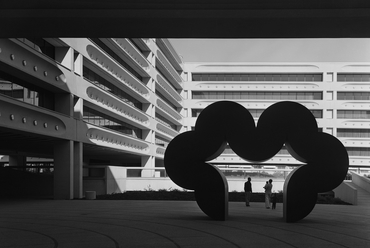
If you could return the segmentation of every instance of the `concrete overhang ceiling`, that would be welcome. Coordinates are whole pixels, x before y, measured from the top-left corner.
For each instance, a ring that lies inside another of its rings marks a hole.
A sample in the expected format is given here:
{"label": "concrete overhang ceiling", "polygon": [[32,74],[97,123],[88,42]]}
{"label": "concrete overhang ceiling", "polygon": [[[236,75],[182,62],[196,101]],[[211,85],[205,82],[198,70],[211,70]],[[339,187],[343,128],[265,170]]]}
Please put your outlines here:
{"label": "concrete overhang ceiling", "polygon": [[189,38],[366,38],[370,38],[370,1],[364,0],[337,0],[333,1],[311,0],[263,0],[259,1],[251,0],[121,0],[110,1],[92,0],[73,1],[69,0],[61,1],[55,0],[14,0],[2,2],[0,12],[0,37],[25,37],[29,36],[50,37],[144,37]]}

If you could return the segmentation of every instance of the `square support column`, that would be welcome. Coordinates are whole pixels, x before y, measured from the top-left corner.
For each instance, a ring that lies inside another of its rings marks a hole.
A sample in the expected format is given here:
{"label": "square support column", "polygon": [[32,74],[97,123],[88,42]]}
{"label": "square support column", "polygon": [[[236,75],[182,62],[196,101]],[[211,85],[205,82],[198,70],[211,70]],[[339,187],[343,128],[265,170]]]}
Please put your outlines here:
{"label": "square support column", "polygon": [[74,151],[74,141],[61,141],[54,145],[54,199],[73,199],[73,173],[74,155],[73,157]]}
{"label": "square support column", "polygon": [[[144,156],[142,157],[141,158],[141,167],[150,168],[155,168],[155,157],[153,156]],[[141,175],[143,177],[154,177],[155,173],[154,174],[154,170],[142,170]]]}
{"label": "square support column", "polygon": [[74,142],[74,161],[73,168],[74,166],[73,175],[73,197],[76,198],[83,198],[83,143],[81,142]]}

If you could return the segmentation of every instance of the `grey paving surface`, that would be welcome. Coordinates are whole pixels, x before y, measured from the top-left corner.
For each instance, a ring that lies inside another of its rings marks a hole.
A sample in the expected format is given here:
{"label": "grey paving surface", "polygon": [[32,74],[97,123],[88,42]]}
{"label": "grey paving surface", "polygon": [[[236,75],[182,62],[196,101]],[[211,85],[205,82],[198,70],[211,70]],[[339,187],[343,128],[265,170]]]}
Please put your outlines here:
{"label": "grey paving surface", "polygon": [[214,248],[243,247],[283,248],[288,247],[343,247],[370,248],[370,206],[363,204],[358,206],[338,205],[317,205],[311,214],[303,220],[297,223],[287,223],[283,221],[282,204],[278,205],[276,210],[265,209],[263,203],[254,203],[248,208],[242,203],[229,203],[229,210],[230,218],[226,221],[212,221],[202,213],[195,202],[169,201],[121,201],[79,200],[64,201],[42,200],[20,200],[16,201],[0,201],[0,248],[16,248],[87,247],[91,248],[120,247],[210,247]]}

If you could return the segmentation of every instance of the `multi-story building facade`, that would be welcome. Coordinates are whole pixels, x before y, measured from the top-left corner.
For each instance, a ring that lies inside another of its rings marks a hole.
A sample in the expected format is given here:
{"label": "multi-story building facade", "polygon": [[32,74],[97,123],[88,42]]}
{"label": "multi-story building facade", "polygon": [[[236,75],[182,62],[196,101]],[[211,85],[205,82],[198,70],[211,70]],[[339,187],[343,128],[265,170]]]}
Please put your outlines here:
{"label": "multi-story building facade", "polygon": [[[52,169],[54,176],[54,198],[61,199],[82,198],[84,188],[95,182],[82,179],[100,178],[105,172],[104,168],[98,166],[107,165],[152,168],[163,165],[163,158],[166,144],[182,130],[183,126],[183,72],[181,60],[167,39],[66,39],[30,39],[0,39],[0,154],[5,156],[2,164],[29,170],[32,165],[45,165],[40,170]],[[132,171],[137,176],[149,177],[156,172],[152,170]]]}
{"label": "multi-story building facade", "polygon": [[[319,131],[326,132],[337,137],[344,145],[348,152],[350,160],[350,167],[358,169],[369,169],[370,163],[370,64],[362,63],[187,63],[184,67],[187,78],[184,88],[186,95],[184,102],[184,107],[187,111],[187,116],[184,123],[187,129],[193,128],[197,117],[204,108],[215,101],[224,100],[236,101],[249,110],[257,123],[260,114],[268,107],[277,101],[292,101],[299,102],[310,110],[317,120]],[[224,153],[212,162],[222,167],[243,165],[248,168],[265,166],[265,168],[283,168],[295,166],[300,164],[284,148],[273,158],[261,164],[254,164],[243,160],[237,156],[227,147]]]}
{"label": "multi-story building facade", "polygon": [[[97,189],[98,193],[110,193],[125,189],[116,185],[128,183],[128,178],[141,178],[147,185],[154,184],[147,181],[165,176],[163,161],[166,146],[175,136],[194,127],[196,118],[204,108],[215,101],[224,100],[236,101],[248,109],[256,120],[265,109],[275,102],[287,100],[299,102],[311,110],[317,121],[320,131],[329,133],[341,140],[347,149],[350,157],[350,166],[356,169],[370,168],[370,64],[362,63],[183,63],[180,57],[167,39],[127,39],[67,38],[37,39],[0,39],[0,150],[2,166],[38,172],[53,172],[54,199],[82,198],[84,190]],[[240,169],[267,168],[281,169],[294,167],[300,163],[290,156],[284,148],[272,159],[261,164],[252,163],[242,160],[227,147],[223,154],[211,162],[223,169],[227,173],[232,173],[232,166]]]}

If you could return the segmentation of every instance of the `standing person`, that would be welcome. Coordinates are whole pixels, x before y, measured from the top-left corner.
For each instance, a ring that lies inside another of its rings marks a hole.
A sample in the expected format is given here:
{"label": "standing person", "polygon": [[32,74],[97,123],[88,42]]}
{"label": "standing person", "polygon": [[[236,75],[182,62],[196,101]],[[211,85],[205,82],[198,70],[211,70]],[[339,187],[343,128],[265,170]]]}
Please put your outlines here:
{"label": "standing person", "polygon": [[251,179],[252,178],[248,177],[248,181],[244,183],[245,199],[246,205],[247,207],[250,206],[250,198],[251,200],[252,190]]}
{"label": "standing person", "polygon": [[272,193],[271,199],[272,205],[272,210],[276,209],[277,195],[277,193]]}
{"label": "standing person", "polygon": [[268,209],[270,209],[270,204],[272,189],[272,181],[274,180],[270,179],[263,188],[265,189],[265,207]]}

